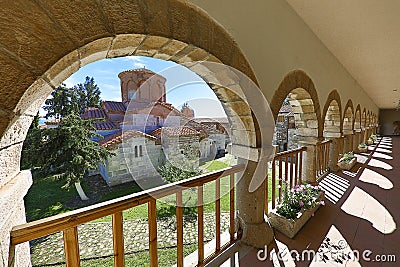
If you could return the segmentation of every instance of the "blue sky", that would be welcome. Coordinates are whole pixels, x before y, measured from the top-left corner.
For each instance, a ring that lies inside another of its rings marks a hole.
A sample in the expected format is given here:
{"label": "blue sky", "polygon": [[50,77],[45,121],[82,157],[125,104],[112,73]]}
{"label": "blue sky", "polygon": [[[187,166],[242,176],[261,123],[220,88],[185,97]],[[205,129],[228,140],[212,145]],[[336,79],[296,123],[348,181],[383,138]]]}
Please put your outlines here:
{"label": "blue sky", "polygon": [[[119,73],[126,70],[144,67],[162,75],[167,79],[166,85],[167,91],[167,101],[179,109],[186,101],[195,111],[195,117],[211,118],[226,117],[222,107],[219,101],[213,92],[207,85],[198,75],[184,67],[172,62],[148,57],[130,56],[129,57],[106,59],[94,62],[83,67],[64,81],[68,88],[80,83],[84,83],[86,76],[93,77],[102,92],[101,98],[104,100],[121,101]],[[41,109],[41,116],[46,113]]]}

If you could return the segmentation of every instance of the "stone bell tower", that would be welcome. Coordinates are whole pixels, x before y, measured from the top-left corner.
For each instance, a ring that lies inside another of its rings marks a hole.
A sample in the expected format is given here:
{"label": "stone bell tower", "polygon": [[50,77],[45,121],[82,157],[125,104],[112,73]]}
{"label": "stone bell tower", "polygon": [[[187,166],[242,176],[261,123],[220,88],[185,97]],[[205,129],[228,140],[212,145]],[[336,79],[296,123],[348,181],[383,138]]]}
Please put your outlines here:
{"label": "stone bell tower", "polygon": [[134,101],[138,103],[146,104],[154,102],[166,102],[166,86],[165,88],[166,79],[162,76],[157,74],[150,70],[143,68],[129,70],[119,73],[118,77],[120,78],[121,86],[121,94],[123,103]]}

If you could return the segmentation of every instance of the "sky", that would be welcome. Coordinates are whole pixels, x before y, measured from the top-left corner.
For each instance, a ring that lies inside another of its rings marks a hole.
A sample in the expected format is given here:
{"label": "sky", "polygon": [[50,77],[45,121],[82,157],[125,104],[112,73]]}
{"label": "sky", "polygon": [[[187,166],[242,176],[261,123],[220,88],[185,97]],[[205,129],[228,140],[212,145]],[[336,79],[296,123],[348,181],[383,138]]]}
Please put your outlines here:
{"label": "sky", "polygon": [[[120,81],[118,75],[121,71],[144,67],[158,73],[166,78],[167,102],[172,104],[179,109],[186,101],[195,111],[195,117],[204,118],[215,118],[226,117],[221,104],[215,94],[208,86],[198,75],[184,67],[173,62],[153,58],[137,56],[129,56],[120,58],[106,59],[94,62],[83,67],[63,82],[68,87],[72,87],[76,84],[85,82],[85,76],[93,77],[101,92],[101,96],[102,100],[117,101],[121,101]],[[45,111],[41,108],[40,114],[44,117]]]}

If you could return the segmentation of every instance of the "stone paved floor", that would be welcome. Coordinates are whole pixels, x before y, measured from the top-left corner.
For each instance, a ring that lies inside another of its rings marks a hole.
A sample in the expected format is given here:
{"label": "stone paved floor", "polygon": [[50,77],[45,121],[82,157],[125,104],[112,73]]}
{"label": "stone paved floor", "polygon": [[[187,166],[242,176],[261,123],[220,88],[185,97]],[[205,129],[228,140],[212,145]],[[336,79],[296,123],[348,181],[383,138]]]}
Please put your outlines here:
{"label": "stone paved floor", "polygon": [[[98,223],[88,223],[78,227],[78,231],[81,259],[94,258],[113,255],[112,232],[111,222],[100,222]],[[31,243],[31,249],[32,265],[37,266],[58,263],[64,261],[64,251],[63,246],[62,233],[60,232],[37,240]],[[140,219],[136,220],[124,220],[124,235],[125,253],[129,253],[141,251],[148,249],[148,228],[147,219]],[[176,222],[175,217],[159,218],[157,223],[158,229],[158,248],[167,248],[176,246]],[[184,216],[184,244],[190,244],[197,243],[197,216]],[[215,221],[215,214],[204,214],[205,229],[204,236],[207,242],[211,240],[215,237],[215,223],[210,223]],[[221,228],[222,232],[228,230],[229,224],[229,213],[222,213],[221,220]]]}

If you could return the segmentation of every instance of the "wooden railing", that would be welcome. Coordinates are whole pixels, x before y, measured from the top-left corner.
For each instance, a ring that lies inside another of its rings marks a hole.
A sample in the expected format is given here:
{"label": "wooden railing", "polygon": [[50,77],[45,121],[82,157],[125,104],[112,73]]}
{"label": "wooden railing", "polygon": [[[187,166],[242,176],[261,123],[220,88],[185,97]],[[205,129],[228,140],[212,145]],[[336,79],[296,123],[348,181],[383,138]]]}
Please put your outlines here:
{"label": "wooden railing", "polygon": [[[177,242],[177,266],[182,267],[184,259],[183,242],[183,216],[182,193],[185,189],[192,188],[197,188],[198,196],[198,266],[204,265],[223,251],[227,244],[221,244],[221,219],[220,196],[220,179],[226,176],[230,176],[230,225],[229,230],[230,236],[230,240],[229,244],[236,242],[237,238],[234,227],[235,211],[235,181],[234,174],[244,170],[244,165],[238,165],[178,182],[151,189],[69,212],[13,227],[11,234],[9,266],[14,266],[15,250],[16,245],[58,232],[62,231],[64,239],[64,250],[67,267],[75,267],[80,266],[80,258],[78,238],[78,226],[105,216],[112,215],[112,222],[114,257],[114,267],[120,267],[124,266],[124,256],[123,211],[144,204],[148,204],[148,218],[150,265],[153,267],[158,266],[156,200],[169,195],[176,194],[176,202]],[[213,254],[205,259],[204,246],[204,231],[203,188],[204,184],[215,180],[216,190],[216,199],[215,203],[216,217],[216,248]]]}
{"label": "wooden railing", "polygon": [[316,145],[316,177],[318,178],[322,176],[328,172],[329,170],[328,164],[329,162],[329,156],[330,146],[332,142],[332,140],[326,140]]}
{"label": "wooden railing", "polygon": [[268,214],[269,198],[269,190],[271,193],[271,201],[272,209],[274,209],[278,203],[282,203],[282,190],[284,186],[288,186],[290,190],[294,186],[302,183],[302,177],[301,179],[303,165],[302,162],[303,156],[303,152],[307,150],[303,147],[296,149],[279,153],[275,156],[271,163],[272,168],[271,173],[271,191],[268,187],[268,182],[266,182],[266,194],[265,201],[266,199],[265,208],[266,214]]}

